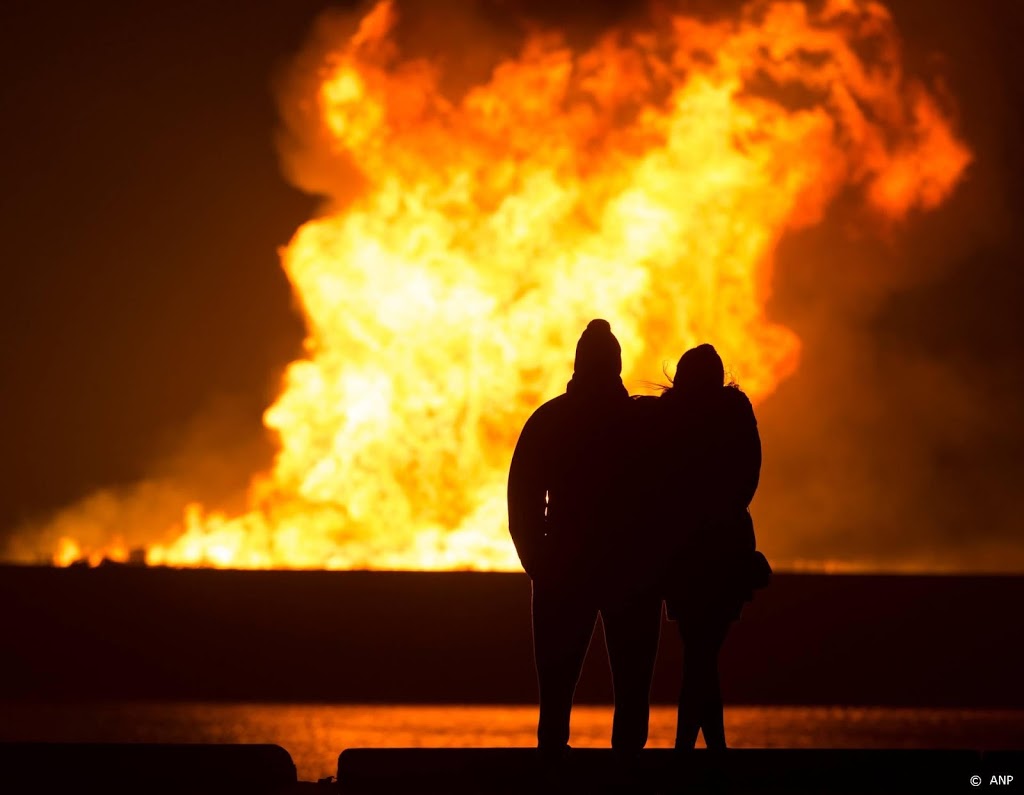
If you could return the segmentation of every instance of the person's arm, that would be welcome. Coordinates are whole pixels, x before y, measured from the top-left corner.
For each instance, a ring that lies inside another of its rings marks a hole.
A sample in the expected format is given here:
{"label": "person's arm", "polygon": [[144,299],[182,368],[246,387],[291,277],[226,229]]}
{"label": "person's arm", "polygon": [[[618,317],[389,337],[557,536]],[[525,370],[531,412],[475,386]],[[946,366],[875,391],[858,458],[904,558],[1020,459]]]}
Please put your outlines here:
{"label": "person's arm", "polygon": [[542,564],[546,528],[547,458],[541,444],[540,422],[535,414],[525,425],[516,446],[510,467],[508,483],[508,507],[509,529],[523,568],[532,579],[536,576]]}
{"label": "person's arm", "polygon": [[754,496],[758,485],[762,460],[762,451],[758,428],[752,406],[746,396],[737,390],[735,398],[736,404],[734,432],[736,464],[736,476],[734,497],[744,508],[748,507]]}
{"label": "person's arm", "polygon": [[745,450],[745,459],[748,467],[741,498],[744,503],[749,507],[758,487],[762,458],[762,449],[756,421],[754,421],[748,432]]}

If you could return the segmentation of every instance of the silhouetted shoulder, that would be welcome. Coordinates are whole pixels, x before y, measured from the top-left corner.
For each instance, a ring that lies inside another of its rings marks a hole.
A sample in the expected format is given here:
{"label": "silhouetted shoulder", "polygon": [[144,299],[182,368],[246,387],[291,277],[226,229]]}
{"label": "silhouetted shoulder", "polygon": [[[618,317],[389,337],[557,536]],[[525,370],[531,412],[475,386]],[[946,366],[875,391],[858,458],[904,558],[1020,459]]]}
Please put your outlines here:
{"label": "silhouetted shoulder", "polygon": [[748,397],[739,387],[729,386],[722,389],[722,397],[724,405],[731,415],[737,418],[744,418],[756,424],[756,420],[751,402]]}
{"label": "silhouetted shoulder", "polygon": [[523,434],[530,432],[535,428],[546,426],[548,423],[557,421],[557,417],[563,412],[567,410],[567,396],[563,394],[549,400],[537,408],[531,415],[523,429]]}
{"label": "silhouetted shoulder", "polygon": [[660,415],[663,409],[657,397],[646,395],[631,396],[629,407],[629,423],[631,432],[640,436],[635,441],[647,445],[650,441],[649,437],[656,429]]}
{"label": "silhouetted shoulder", "polygon": [[565,395],[561,395],[544,403],[533,412],[522,428],[513,455],[510,479],[511,481],[524,466],[529,469],[536,468],[544,457],[558,431],[566,412],[564,401]]}
{"label": "silhouetted shoulder", "polygon": [[634,413],[641,414],[649,414],[657,410],[659,405],[657,396],[647,395],[636,395],[631,397],[631,406]]}

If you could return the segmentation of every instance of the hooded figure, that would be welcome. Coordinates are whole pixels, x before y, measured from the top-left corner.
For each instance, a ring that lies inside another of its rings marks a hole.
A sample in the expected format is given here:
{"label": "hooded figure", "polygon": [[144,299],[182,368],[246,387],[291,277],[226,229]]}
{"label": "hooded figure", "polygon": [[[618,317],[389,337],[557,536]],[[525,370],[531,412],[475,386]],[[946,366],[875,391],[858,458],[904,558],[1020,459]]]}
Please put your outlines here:
{"label": "hooded figure", "polygon": [[647,740],[650,684],[659,637],[661,609],[656,590],[641,594],[622,586],[629,573],[622,571],[623,549],[631,545],[624,484],[631,401],[621,381],[621,349],[606,320],[592,320],[577,344],[574,373],[565,393],[540,406],[524,425],[511,462],[508,486],[509,528],[523,566],[533,582],[533,629],[540,698],[538,745],[543,750],[560,752],[567,747],[572,698],[599,612],[604,625],[615,692],[612,748],[624,751],[639,751]]}
{"label": "hooded figure", "polygon": [[771,567],[756,549],[753,525],[748,508],[758,485],[761,462],[761,445],[753,409],[746,395],[736,385],[726,385],[723,362],[714,347],[705,343],[685,352],[679,361],[672,387],[656,400],[644,403],[654,407],[656,437],[651,436],[647,446],[659,452],[650,461],[658,470],[650,479],[660,497],[650,502],[663,512],[658,522],[666,535],[659,558],[666,566],[661,578],[669,617],[676,620],[684,651],[682,686],[679,701],[676,747],[692,748],[700,731],[708,748],[726,748],[722,701],[718,671],[718,656],[732,622],[739,618],[744,603],[752,598],[754,589],[766,586]]}

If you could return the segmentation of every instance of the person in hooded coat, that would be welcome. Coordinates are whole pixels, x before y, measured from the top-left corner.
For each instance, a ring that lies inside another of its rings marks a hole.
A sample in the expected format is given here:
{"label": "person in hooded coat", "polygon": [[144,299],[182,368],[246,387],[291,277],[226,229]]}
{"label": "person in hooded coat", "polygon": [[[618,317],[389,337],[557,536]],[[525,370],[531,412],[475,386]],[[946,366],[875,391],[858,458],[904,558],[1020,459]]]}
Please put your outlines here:
{"label": "person in hooded coat", "polygon": [[648,498],[660,513],[657,521],[664,535],[660,559],[666,563],[660,576],[669,618],[676,621],[683,646],[683,676],[678,708],[676,748],[692,748],[702,730],[707,748],[726,748],[718,665],[719,653],[730,627],[756,589],[767,585],[771,567],[756,549],[754,529],[748,508],[758,485],[762,452],[755,416],[748,397],[734,384],[725,384],[724,364],[713,346],[706,344],[687,350],[679,360],[672,386],[655,401],[643,401],[649,448],[658,452],[650,459],[654,469]]}
{"label": "person in hooded coat", "polygon": [[621,350],[606,320],[592,320],[577,345],[574,372],[565,393],[541,405],[527,421],[518,440],[511,463],[508,484],[509,528],[523,567],[532,580],[532,610],[535,660],[539,687],[538,748],[559,754],[568,747],[572,699],[598,615],[602,617],[613,680],[615,705],[611,743],[614,750],[637,752],[647,743],[650,686],[660,633],[661,599],[655,588],[635,588],[627,565],[630,534],[627,495],[623,485],[630,432],[631,400],[621,381]]}

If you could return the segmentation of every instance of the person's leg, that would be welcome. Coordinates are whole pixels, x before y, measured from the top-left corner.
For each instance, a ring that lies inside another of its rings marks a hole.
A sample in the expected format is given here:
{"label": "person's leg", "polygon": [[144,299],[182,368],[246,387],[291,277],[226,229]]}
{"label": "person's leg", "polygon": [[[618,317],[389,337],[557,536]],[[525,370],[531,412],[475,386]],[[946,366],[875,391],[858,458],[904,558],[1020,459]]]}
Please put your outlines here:
{"label": "person's leg", "polygon": [[534,580],[533,589],[533,626],[535,659],[538,679],[540,704],[538,727],[538,747],[547,750],[562,750],[568,743],[573,695],[596,622],[597,608],[566,587],[539,586]]}
{"label": "person's leg", "polygon": [[681,639],[683,655],[682,678],[678,705],[675,749],[693,749],[701,727],[700,692],[701,686],[699,665],[696,664],[698,653],[694,647],[692,629],[683,615],[679,615],[677,627]]}
{"label": "person's leg", "polygon": [[712,749],[726,749],[724,723],[724,711],[721,693],[718,664],[720,651],[731,623],[725,619],[721,619],[709,628],[706,635],[706,648],[701,651],[705,662],[706,670],[704,674],[706,685],[706,693],[702,708],[701,719],[701,726],[706,746]]}
{"label": "person's leg", "polygon": [[629,752],[642,750],[647,741],[649,725],[649,704],[651,683],[660,637],[662,602],[660,597],[650,597],[636,600],[627,605],[612,606],[601,610],[613,682],[615,704],[611,744],[614,750]]}
{"label": "person's leg", "polygon": [[691,748],[695,745],[698,732],[703,731],[705,743],[708,748],[725,749],[724,718],[718,670],[719,652],[729,628],[729,622],[709,616],[701,616],[680,624],[684,658],[683,679],[680,696],[676,744],[676,748]]}

